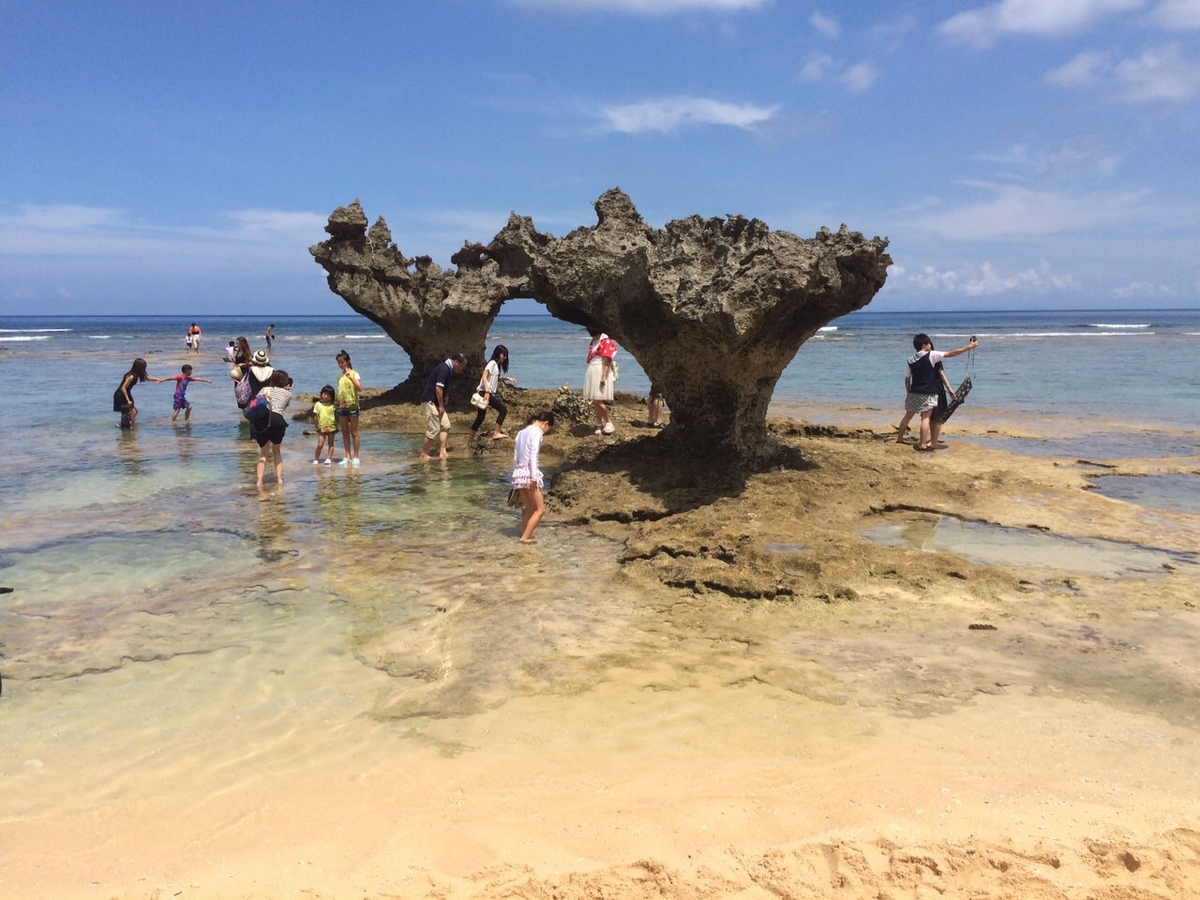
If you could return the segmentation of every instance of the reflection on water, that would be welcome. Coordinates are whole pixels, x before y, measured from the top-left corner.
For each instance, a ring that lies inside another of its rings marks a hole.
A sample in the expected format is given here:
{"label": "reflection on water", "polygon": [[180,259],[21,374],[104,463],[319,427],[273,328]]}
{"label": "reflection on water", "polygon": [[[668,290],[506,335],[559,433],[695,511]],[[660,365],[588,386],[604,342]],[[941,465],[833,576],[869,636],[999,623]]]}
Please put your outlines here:
{"label": "reflection on water", "polygon": [[887,523],[863,532],[865,537],[881,544],[952,553],[977,563],[999,566],[1017,565],[1043,567],[1113,578],[1136,574],[1163,574],[1164,566],[1197,565],[1196,555],[1084,537],[1068,536],[962,520],[953,517],[905,514],[888,517]]}
{"label": "reflection on water", "polygon": [[1130,476],[1107,475],[1094,477],[1093,484],[1098,491],[1105,496],[1155,508],[1200,514],[1200,478],[1196,475],[1164,475]]}
{"label": "reflection on water", "polygon": [[1043,439],[1019,438],[991,435],[984,438],[964,438],[968,440],[985,441],[989,445],[1005,451],[1028,456],[1062,456],[1096,460],[1135,458],[1161,458],[1200,455],[1200,441],[1195,434],[1174,434],[1160,431],[1146,432],[1103,431],[1091,434]]}

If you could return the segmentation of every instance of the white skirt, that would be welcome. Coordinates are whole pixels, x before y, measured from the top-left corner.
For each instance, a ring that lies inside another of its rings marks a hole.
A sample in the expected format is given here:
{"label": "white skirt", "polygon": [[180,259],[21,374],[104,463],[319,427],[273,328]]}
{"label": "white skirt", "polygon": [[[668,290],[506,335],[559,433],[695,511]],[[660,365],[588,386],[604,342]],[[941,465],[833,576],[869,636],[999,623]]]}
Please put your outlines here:
{"label": "white skirt", "polygon": [[602,388],[600,382],[604,372],[604,357],[597,356],[589,363],[586,371],[583,392],[584,399],[590,401],[600,400],[605,401],[613,401],[614,387],[610,369],[609,376]]}

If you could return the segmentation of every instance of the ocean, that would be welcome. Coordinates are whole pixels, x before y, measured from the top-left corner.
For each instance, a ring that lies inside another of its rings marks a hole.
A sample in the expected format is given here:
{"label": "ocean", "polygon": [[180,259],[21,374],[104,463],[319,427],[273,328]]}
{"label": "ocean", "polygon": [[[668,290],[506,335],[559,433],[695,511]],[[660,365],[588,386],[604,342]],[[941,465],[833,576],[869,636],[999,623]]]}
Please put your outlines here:
{"label": "ocean", "polygon": [[[311,467],[314,440],[293,423],[284,444],[287,485],[258,494],[253,487],[256,455],[234,403],[221,348],[240,334],[261,348],[264,318],[205,317],[201,353],[185,353],[183,338],[190,319],[173,317],[0,318],[0,372],[12,441],[0,477],[4,538],[0,554],[0,625],[0,825],[89,830],[93,816],[130,825],[182,785],[196,785],[196,808],[215,809],[228,792],[269,796],[277,779],[312,770],[374,742],[417,741],[450,758],[471,748],[435,734],[437,721],[463,719],[542,691],[585,691],[630,650],[629,633],[645,626],[643,600],[617,577],[616,545],[580,530],[543,524],[533,558],[514,541],[516,518],[504,505],[506,471],[471,457],[420,465],[419,436],[364,432],[361,469]],[[926,331],[940,350],[980,338],[979,350],[946,362],[953,383],[970,374],[975,388],[945,433],[960,424],[1001,423],[1013,437],[970,436],[1019,452],[1105,459],[1200,454],[1200,310],[854,313],[832,323],[804,346],[778,382],[771,412],[828,424],[854,418],[884,429],[903,414],[903,367],[915,332]],[[335,354],[345,348],[367,387],[391,387],[407,377],[410,361],[377,326],[357,316],[277,318],[273,363],[293,375],[297,392],[314,393],[337,378]],[[586,332],[545,316],[500,316],[487,343],[510,348],[510,373],[526,388],[581,387]],[[134,356],[146,357],[152,377],[173,377],[184,362],[215,383],[191,385],[192,423],[171,425],[171,385],[137,386],[138,426],[121,432],[110,402],[117,383]],[[626,353],[619,388],[644,394],[648,379]],[[638,652],[653,655],[660,636],[645,636]]]}

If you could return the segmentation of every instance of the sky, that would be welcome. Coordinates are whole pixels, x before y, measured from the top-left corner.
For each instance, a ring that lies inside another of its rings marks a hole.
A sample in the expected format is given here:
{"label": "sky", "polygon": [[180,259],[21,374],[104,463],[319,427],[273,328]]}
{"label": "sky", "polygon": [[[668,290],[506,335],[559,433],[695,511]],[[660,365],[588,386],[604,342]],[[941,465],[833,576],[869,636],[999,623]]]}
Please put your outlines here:
{"label": "sky", "polygon": [[1200,0],[1000,0],[996,2],[804,2],[800,0],[406,0],[402,2],[21,2],[0,0],[0,315],[347,314],[309,253],[334,208],[358,198],[371,222],[383,215],[405,256],[429,255],[443,267],[463,241],[488,242],[514,210],[554,236],[595,223],[594,200],[620,186],[654,228],[676,218],[741,214],[807,238],[826,225],[888,237],[894,265],[870,310],[1200,308]]}

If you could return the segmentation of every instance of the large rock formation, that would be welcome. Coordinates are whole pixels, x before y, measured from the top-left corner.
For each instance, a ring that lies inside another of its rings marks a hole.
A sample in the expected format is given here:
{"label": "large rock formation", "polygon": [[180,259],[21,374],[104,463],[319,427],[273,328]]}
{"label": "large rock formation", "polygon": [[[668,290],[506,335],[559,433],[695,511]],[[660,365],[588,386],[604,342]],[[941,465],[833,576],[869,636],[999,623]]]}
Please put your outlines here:
{"label": "large rock formation", "polygon": [[[456,275],[444,274],[428,261],[417,260],[415,274],[392,242],[381,219],[366,235],[366,219],[358,205],[336,211],[327,228],[332,238],[310,250],[329,273],[329,285],[355,309],[380,324],[411,354],[419,376],[425,363],[436,363],[453,346],[481,355],[487,329],[506,298],[531,296],[561,320],[604,328],[663,391],[672,413],[668,436],[693,450],[731,457],[753,466],[771,455],[764,417],[777,379],[806,339],[829,321],[866,305],[886,280],[886,238],[867,239],[844,228],[805,240],[741,216],[676,219],[660,230],[648,227],[625,194],[614,188],[596,200],[598,223],[558,239],[538,232],[529,218],[515,215],[487,246],[467,243],[454,257]],[[414,347],[428,354],[419,364]]]}
{"label": "large rock formation", "polygon": [[504,300],[523,295],[525,276],[511,277],[501,274],[496,263],[474,257],[474,265],[460,265],[457,272],[445,272],[427,256],[406,259],[393,241],[390,230],[382,216],[367,230],[368,221],[357,199],[347,207],[338,207],[330,217],[326,229],[331,238],[310,248],[310,252],[327,271],[329,288],[346,300],[352,309],[380,325],[408,354],[413,366],[406,380],[397,388],[405,397],[418,393],[432,368],[456,351],[468,354],[468,372],[479,373],[483,369],[486,336]]}

